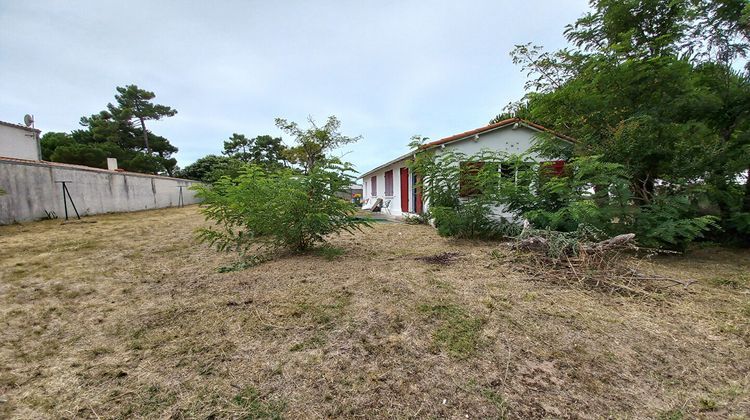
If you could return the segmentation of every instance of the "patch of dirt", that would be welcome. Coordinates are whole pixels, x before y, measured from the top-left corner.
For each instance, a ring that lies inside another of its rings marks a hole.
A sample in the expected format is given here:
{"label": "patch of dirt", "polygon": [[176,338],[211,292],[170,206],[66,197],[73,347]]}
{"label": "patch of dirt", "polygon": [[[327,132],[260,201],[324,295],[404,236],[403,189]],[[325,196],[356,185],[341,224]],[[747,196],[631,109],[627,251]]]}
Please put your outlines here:
{"label": "patch of dirt", "polygon": [[429,264],[446,265],[450,265],[454,263],[460,255],[458,252],[443,252],[434,255],[418,257],[414,259],[417,260],[422,261]]}
{"label": "patch of dirt", "polygon": [[[97,216],[97,223],[63,225],[53,220],[0,228],[0,418],[249,417],[318,418],[322,417],[559,418],[695,418],[745,417],[750,408],[750,251],[702,250],[683,257],[656,258],[647,268],[656,275],[698,280],[679,295],[659,294],[652,298],[603,293],[568,282],[533,281],[517,264],[519,255],[492,242],[444,239],[429,226],[379,222],[363,233],[331,236],[329,245],[346,251],[334,259],[316,253],[284,257],[242,270],[221,273],[217,270],[237,262],[235,255],[219,253],[194,240],[194,230],[205,223],[195,207]],[[421,264],[414,259],[448,252],[461,253],[448,264]]]}

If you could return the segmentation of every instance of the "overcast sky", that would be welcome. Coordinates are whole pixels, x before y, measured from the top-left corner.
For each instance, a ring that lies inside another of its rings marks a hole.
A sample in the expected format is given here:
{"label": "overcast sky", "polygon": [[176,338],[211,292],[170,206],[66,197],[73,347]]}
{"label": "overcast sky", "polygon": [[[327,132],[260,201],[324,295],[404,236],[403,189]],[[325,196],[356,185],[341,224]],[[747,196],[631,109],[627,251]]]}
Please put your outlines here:
{"label": "overcast sky", "polygon": [[138,1],[0,1],[0,120],[19,123],[27,112],[35,115],[37,127],[45,132],[77,129],[80,117],[96,113],[113,100],[116,86],[134,84],[157,93],[157,102],[177,108],[178,116],[150,124],[150,130],[169,139],[179,150],[176,156],[181,167],[208,153],[220,154],[223,141],[235,131],[252,137],[263,134],[282,135],[272,121],[278,116],[304,123],[308,114],[322,122],[329,114],[341,118],[343,134],[364,136],[360,142],[340,150],[362,172],[406,152],[410,136],[420,134],[436,139],[484,125],[509,102],[522,97],[524,76],[508,55],[515,44],[531,42],[553,49],[564,46],[563,28],[587,11],[587,0],[464,1]]}

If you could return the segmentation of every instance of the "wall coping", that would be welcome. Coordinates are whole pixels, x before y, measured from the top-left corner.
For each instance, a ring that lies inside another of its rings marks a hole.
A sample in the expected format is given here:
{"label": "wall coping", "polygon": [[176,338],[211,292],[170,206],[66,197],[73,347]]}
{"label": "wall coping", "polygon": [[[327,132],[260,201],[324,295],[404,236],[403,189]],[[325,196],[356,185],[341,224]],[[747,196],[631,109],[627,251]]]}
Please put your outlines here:
{"label": "wall coping", "polygon": [[149,178],[165,179],[195,183],[200,183],[200,181],[165,176],[152,174],[148,174],[125,171],[115,171],[99,168],[90,167],[82,165],[71,164],[55,162],[30,160],[0,156],[0,163],[25,165],[30,166],[35,166],[55,168],[71,170],[77,170],[115,175],[124,175]]}

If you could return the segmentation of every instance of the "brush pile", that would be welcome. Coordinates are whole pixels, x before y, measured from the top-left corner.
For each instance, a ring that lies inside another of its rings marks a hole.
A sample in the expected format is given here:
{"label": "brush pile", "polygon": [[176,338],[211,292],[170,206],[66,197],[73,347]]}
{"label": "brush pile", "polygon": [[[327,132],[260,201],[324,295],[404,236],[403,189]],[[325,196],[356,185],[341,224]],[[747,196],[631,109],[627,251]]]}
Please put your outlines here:
{"label": "brush pile", "polygon": [[578,284],[587,288],[628,295],[646,295],[663,292],[674,286],[688,287],[695,280],[680,280],[647,273],[646,264],[647,259],[663,251],[647,250],[637,247],[635,243],[635,234],[630,233],[604,239],[596,232],[590,229],[573,232],[562,232],[538,230],[525,230],[511,245],[516,251],[525,251],[522,260],[518,266],[533,279],[566,284]]}

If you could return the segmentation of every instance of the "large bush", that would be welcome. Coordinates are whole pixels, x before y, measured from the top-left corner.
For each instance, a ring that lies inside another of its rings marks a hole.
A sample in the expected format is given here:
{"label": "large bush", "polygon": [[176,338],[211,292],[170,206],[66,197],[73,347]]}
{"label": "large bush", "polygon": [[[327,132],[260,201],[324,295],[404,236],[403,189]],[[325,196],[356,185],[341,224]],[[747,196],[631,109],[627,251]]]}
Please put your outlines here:
{"label": "large bush", "polygon": [[[500,214],[510,214],[515,222],[528,221],[533,228],[564,232],[575,232],[581,229],[591,229],[611,236],[623,233],[636,233],[639,244],[646,246],[684,250],[688,244],[716,226],[716,218],[709,215],[696,215],[692,200],[685,197],[687,190],[670,186],[658,188],[648,204],[641,203],[632,193],[632,178],[623,165],[606,162],[595,156],[576,157],[569,160],[562,168],[551,162],[539,162],[529,154],[515,155],[501,152],[485,151],[470,156],[454,151],[438,153],[429,151],[418,153],[412,165],[413,169],[421,175],[420,186],[429,205],[430,213],[439,233],[445,236],[475,238],[490,238],[512,234],[514,230]],[[545,141],[531,152],[542,152]]]}
{"label": "large bush", "polygon": [[719,229],[718,217],[710,215],[697,216],[693,210],[688,195],[677,195],[663,194],[655,197],[652,203],[640,207],[634,223],[633,231],[637,233],[639,243],[645,246],[658,247],[663,247],[682,251],[686,249],[691,242],[704,236],[706,232],[713,228]]}
{"label": "large bush", "polygon": [[506,159],[514,172],[515,177],[501,178],[497,200],[518,218],[526,219],[535,227],[565,232],[576,231],[582,224],[612,233],[621,233],[631,221],[634,209],[631,205],[631,196],[628,186],[628,179],[621,165],[603,162],[596,157],[573,158],[560,170],[555,170],[552,163],[547,162],[537,163],[527,155],[509,155]]}
{"label": "large bush", "polygon": [[215,222],[215,226],[199,230],[199,238],[212,244],[221,250],[236,250],[241,253],[264,252],[284,249],[304,251],[325,240],[326,235],[343,231],[353,231],[367,224],[364,220],[354,217],[355,206],[335,195],[352,183],[351,165],[332,162],[314,167],[306,176],[289,170],[271,171],[252,165],[246,166],[236,178],[223,177],[212,185],[199,185],[194,187],[203,203],[202,211],[206,218]]}
{"label": "large bush", "polygon": [[527,165],[518,170],[515,181],[501,180],[499,200],[518,217],[528,220],[534,227],[564,232],[573,232],[583,227],[590,227],[609,235],[635,232],[638,243],[642,246],[683,250],[693,241],[702,237],[709,229],[717,227],[715,217],[708,215],[696,215],[691,200],[695,194],[683,188],[659,187],[649,203],[643,204],[633,197],[631,179],[623,165],[603,161],[597,156],[571,158],[562,173],[551,175],[547,164]]}

